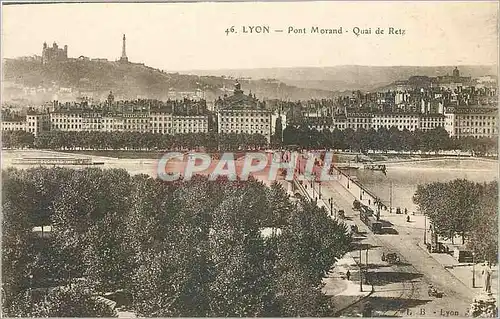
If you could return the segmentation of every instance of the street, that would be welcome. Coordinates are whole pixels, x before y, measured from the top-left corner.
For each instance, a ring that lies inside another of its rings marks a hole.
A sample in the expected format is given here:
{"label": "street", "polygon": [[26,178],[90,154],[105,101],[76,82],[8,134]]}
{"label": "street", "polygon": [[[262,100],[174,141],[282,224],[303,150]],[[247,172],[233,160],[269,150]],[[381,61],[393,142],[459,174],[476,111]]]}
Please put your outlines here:
{"label": "street", "polygon": [[[332,197],[338,208],[345,211],[346,219],[351,220],[358,226],[359,233],[355,238],[353,256],[364,265],[366,265],[366,251],[368,247],[368,280],[373,284],[375,292],[368,299],[373,309],[373,315],[382,317],[389,316],[464,316],[473,298],[473,293],[461,282],[453,276],[416,244],[422,239],[422,232],[417,229],[394,226],[391,234],[374,235],[359,218],[359,214],[352,209],[352,204],[354,197],[335,181],[330,182],[323,182],[322,189],[322,196],[325,200]],[[399,264],[391,265],[381,260],[382,253],[395,252],[401,259]],[[443,298],[429,297],[427,290],[429,283],[444,293]],[[348,308],[345,315],[349,314]]]}

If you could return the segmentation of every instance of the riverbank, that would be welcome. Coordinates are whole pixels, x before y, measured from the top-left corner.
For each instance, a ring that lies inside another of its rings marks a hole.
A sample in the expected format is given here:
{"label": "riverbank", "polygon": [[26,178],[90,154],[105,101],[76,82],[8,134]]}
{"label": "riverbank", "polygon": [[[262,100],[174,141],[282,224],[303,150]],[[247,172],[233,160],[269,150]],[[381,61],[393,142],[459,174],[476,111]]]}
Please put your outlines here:
{"label": "riverbank", "polygon": [[[376,197],[380,198],[387,207],[406,209],[411,213],[418,213],[417,208],[412,199],[416,191],[418,186],[435,182],[447,182],[456,179],[464,179],[479,183],[496,181],[498,178],[498,161],[494,161],[475,158],[440,158],[433,160],[420,160],[386,164],[387,170],[385,174],[381,172],[361,169],[353,170],[341,170],[344,174],[361,185]],[[359,197],[359,193],[355,193],[356,197]]]}
{"label": "riverbank", "polygon": [[[346,152],[335,150],[331,150],[335,155],[334,162],[341,163],[351,163],[376,162],[380,164],[419,161],[431,160],[447,158],[452,159],[462,159],[485,160],[494,161],[498,160],[498,156],[473,156],[468,152],[457,152],[453,151],[441,152],[382,152],[371,152],[367,154],[352,152]],[[156,159],[160,157],[165,153],[174,150],[84,150],[46,150],[40,149],[39,151],[52,151],[62,153],[85,155],[103,157],[138,159]],[[35,148],[31,151],[37,151]]]}

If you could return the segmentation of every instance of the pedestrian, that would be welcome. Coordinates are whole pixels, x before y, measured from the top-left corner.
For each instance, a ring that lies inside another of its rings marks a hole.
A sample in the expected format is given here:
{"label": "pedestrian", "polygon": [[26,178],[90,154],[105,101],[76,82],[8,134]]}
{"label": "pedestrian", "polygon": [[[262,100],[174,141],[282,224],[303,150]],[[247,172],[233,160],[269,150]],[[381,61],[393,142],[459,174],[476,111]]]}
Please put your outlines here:
{"label": "pedestrian", "polygon": [[349,270],[347,270],[346,275],[347,280],[350,280],[350,275],[351,275]]}
{"label": "pedestrian", "polygon": [[407,222],[410,222],[410,216],[407,216]]}
{"label": "pedestrian", "polygon": [[405,213],[406,216],[408,212],[406,207],[404,211]]}

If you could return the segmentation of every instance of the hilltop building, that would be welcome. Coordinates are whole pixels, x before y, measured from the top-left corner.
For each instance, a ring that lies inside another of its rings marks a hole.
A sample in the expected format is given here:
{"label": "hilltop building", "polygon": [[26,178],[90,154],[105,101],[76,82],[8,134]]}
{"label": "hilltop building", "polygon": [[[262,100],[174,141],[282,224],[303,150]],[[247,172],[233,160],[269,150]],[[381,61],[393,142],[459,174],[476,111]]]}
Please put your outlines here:
{"label": "hilltop building", "polygon": [[64,44],[64,48],[62,49],[59,48],[56,42],[53,43],[52,47],[48,47],[47,43],[45,42],[44,41],[42,52],[42,64],[46,64],[55,61],[64,61],[68,59],[68,46]]}
{"label": "hilltop building", "polygon": [[126,54],[126,38],[125,34],[123,34],[122,45],[122,52],[121,56],[119,60],[119,62],[124,63],[129,63],[128,58]]}
{"label": "hilltop building", "polygon": [[458,67],[454,67],[451,77],[449,74],[435,77],[425,76],[412,76],[406,80],[401,81],[397,81],[393,83],[392,88],[398,91],[404,91],[413,89],[418,88],[442,88],[454,90],[463,87],[471,85],[473,81],[471,77],[467,77],[461,76]]}

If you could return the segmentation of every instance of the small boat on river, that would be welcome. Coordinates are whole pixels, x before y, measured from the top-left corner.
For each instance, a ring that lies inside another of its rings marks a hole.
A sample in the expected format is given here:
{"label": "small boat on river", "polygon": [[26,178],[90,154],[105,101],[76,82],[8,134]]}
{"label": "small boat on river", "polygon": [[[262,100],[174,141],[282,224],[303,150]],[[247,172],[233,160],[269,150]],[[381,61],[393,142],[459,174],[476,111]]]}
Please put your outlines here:
{"label": "small boat on river", "polygon": [[337,166],[338,169],[343,170],[356,170],[360,168],[361,167],[353,166]]}
{"label": "small boat on river", "polygon": [[371,170],[386,172],[386,166],[383,164],[365,164],[364,167],[364,169]]}
{"label": "small boat on river", "polygon": [[92,158],[84,158],[62,157],[25,157],[13,159],[13,164],[16,165],[76,165],[101,165],[105,162],[93,162]]}

